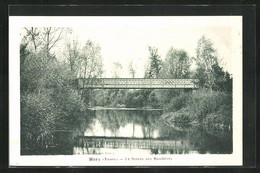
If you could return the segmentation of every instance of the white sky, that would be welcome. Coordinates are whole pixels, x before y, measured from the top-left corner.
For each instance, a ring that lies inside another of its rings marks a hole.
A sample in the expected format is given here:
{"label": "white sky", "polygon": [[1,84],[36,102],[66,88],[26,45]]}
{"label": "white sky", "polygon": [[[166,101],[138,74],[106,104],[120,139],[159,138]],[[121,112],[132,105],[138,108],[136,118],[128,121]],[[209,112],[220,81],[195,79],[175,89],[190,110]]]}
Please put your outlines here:
{"label": "white sky", "polygon": [[[237,45],[237,41],[241,42],[241,33],[237,33],[242,25],[242,18],[239,16],[151,16],[145,17],[137,16],[122,17],[108,16],[104,17],[100,16],[76,17],[59,17],[19,17],[22,19],[16,24],[24,26],[46,27],[50,26],[55,27],[69,27],[73,29],[73,36],[68,36],[72,38],[77,38],[82,47],[88,39],[101,46],[101,53],[103,58],[104,70],[105,72],[103,77],[112,77],[112,66],[113,62],[118,61],[122,64],[123,70],[120,77],[131,77],[128,71],[128,62],[132,59],[137,71],[136,76],[143,78],[145,66],[149,56],[148,46],[157,47],[161,58],[164,59],[170,47],[181,48],[187,51],[190,57],[197,56],[195,52],[199,38],[204,35],[213,42],[218,53],[219,57],[222,61],[221,65],[226,70],[233,74],[232,68],[232,60],[235,54],[234,45]],[[60,46],[59,53],[63,50]],[[62,54],[57,55],[62,59]],[[242,49],[238,52],[242,54]]]}
{"label": "white sky", "polygon": [[230,26],[212,25],[212,21],[204,18],[204,22],[197,18],[187,20],[185,17],[180,18],[162,17],[144,17],[140,18],[132,17],[90,17],[86,22],[84,27],[73,27],[73,37],[78,39],[82,46],[88,39],[100,45],[103,59],[105,72],[103,77],[112,77],[112,66],[113,62],[118,61],[122,64],[123,70],[120,77],[131,77],[128,70],[128,63],[132,58],[137,72],[135,77],[143,77],[144,73],[144,68],[149,56],[148,46],[157,47],[161,58],[164,59],[167,52],[172,45],[175,48],[182,48],[186,50],[190,56],[196,56],[195,52],[199,38],[204,35],[214,43],[220,57],[223,61],[222,65],[227,71],[231,72],[231,59],[232,61],[231,52],[232,54],[231,45],[231,33],[232,29]]}

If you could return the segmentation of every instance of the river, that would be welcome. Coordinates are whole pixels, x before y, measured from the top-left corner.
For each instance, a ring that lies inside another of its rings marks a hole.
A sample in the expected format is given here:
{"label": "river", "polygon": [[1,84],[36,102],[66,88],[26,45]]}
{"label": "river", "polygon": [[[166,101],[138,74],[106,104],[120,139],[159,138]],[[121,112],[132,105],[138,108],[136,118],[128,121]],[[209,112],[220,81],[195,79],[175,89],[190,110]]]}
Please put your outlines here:
{"label": "river", "polygon": [[73,150],[72,154],[76,155],[93,154],[132,154],[139,155],[162,154],[228,154],[232,153],[232,129],[221,129],[212,127],[186,124],[177,124],[167,125],[161,118],[163,111],[161,110],[123,109],[107,109],[103,108],[101,109],[95,109],[89,110],[92,116],[88,116],[88,121],[84,121],[79,126],[79,133],[74,133],[74,137]]}

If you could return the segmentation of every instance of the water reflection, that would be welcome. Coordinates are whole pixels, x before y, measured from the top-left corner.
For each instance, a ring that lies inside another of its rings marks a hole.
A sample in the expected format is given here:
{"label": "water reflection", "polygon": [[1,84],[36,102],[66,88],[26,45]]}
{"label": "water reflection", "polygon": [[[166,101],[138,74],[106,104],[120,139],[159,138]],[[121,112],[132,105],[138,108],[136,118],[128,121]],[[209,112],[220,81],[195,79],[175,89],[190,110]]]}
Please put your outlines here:
{"label": "water reflection", "polygon": [[164,154],[193,154],[197,153],[201,154],[210,153],[214,154],[219,153],[225,154],[232,153],[232,131],[227,129],[215,129],[211,127],[206,127],[183,124],[178,124],[172,125],[166,124],[160,117],[163,111],[153,110],[152,111],[146,110],[92,110],[92,121],[87,127],[82,135],[78,135],[75,139],[76,141],[73,150],[73,154],[133,154],[137,155]]}
{"label": "water reflection", "polygon": [[103,126],[99,120],[97,119],[96,118],[90,128],[86,129],[84,136],[100,136],[113,137],[111,136],[120,137],[124,137],[149,138],[157,138],[158,136],[158,129],[150,129],[152,128],[142,126],[142,125],[130,122],[123,126],[119,126],[119,128],[117,129],[109,129]]}

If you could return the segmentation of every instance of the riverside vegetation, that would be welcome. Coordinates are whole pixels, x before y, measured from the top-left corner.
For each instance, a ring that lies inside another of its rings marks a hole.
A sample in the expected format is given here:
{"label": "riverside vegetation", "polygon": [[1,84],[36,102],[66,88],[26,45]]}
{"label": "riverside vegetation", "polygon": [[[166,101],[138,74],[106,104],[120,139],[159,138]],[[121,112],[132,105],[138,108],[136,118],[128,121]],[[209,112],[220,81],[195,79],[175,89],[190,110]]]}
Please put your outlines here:
{"label": "riverside vegetation", "polygon": [[[196,57],[190,57],[184,49],[180,49],[170,48],[163,61],[161,58],[156,47],[147,47],[150,55],[147,59],[148,64],[143,78],[170,78],[177,79],[194,78],[198,79],[198,83],[199,89],[191,92],[185,89],[142,89],[138,90],[108,89],[78,90],[75,84],[76,77],[93,78],[102,77],[103,71],[103,63],[101,53],[101,47],[97,44],[89,40],[81,47],[77,40],[66,40],[64,35],[68,35],[73,31],[69,28],[25,28],[26,33],[23,37],[20,46],[21,118],[21,144],[22,154],[30,154],[30,151],[42,153],[52,147],[62,148],[63,154],[71,154],[69,149],[73,144],[73,138],[79,135],[83,135],[85,130],[92,121],[91,116],[91,112],[87,108],[96,106],[126,108],[159,108],[164,111],[160,118],[168,125],[176,123],[184,123],[191,124],[195,126],[201,125],[212,126],[218,129],[228,128],[232,127],[232,76],[219,65],[219,58],[212,42],[204,36],[199,39],[196,51]],[[113,63],[113,77],[118,78],[122,69],[122,65],[118,62]],[[128,67],[130,75],[134,78],[136,73],[134,64],[130,62]],[[57,58],[58,51],[54,48],[62,44],[65,47],[59,52],[65,58],[61,60]],[[196,64],[196,69],[191,69],[191,63]]]}

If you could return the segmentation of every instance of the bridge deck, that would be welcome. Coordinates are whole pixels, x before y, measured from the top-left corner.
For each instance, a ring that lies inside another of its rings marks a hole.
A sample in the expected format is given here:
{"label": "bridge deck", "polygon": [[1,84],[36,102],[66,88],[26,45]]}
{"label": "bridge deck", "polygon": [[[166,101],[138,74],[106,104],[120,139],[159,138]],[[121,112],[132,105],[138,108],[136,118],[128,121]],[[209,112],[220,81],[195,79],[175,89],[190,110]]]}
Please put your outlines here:
{"label": "bridge deck", "polygon": [[162,89],[180,88],[185,88],[192,89],[197,88],[195,84],[196,79],[162,79],[132,78],[99,78],[87,79],[79,78],[78,81],[78,86],[80,89],[93,88],[105,88],[126,89],[139,89],[152,88],[157,89],[161,88]]}

